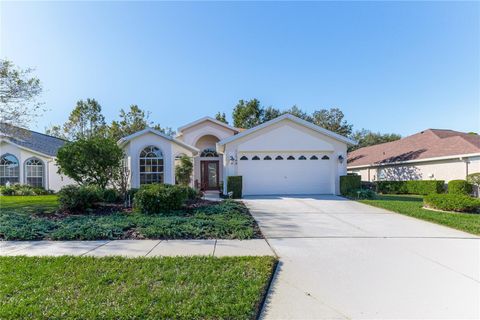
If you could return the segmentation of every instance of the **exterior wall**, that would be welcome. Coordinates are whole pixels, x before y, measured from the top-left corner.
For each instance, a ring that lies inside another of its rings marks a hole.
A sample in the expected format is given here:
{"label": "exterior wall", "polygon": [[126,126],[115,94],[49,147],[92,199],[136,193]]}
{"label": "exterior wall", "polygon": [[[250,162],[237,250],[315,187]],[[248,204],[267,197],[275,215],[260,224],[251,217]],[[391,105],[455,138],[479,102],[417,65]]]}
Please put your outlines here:
{"label": "exterior wall", "polygon": [[226,181],[228,176],[238,174],[238,163],[239,159],[238,155],[242,153],[254,152],[258,153],[263,152],[276,152],[280,153],[284,152],[325,153],[331,155],[332,162],[332,183],[335,194],[339,194],[339,176],[347,173],[346,160],[341,163],[337,160],[340,155],[346,159],[347,145],[344,143],[298,124],[290,120],[286,119],[244,137],[226,144],[224,152],[224,191],[226,194]]}
{"label": "exterior wall", "polygon": [[42,161],[44,165],[44,188],[50,190],[59,191],[64,185],[75,184],[73,180],[68,177],[58,174],[58,167],[56,164],[55,158],[40,154],[17,146],[6,142],[1,142],[0,147],[0,155],[11,154],[17,158],[19,162],[19,182],[22,184],[26,184],[25,167],[25,161],[31,158],[36,158]]}
{"label": "exterior wall", "polygon": [[164,160],[164,183],[171,184],[175,184],[175,157],[182,154],[192,157],[192,152],[173,142],[153,133],[145,133],[145,134],[134,138],[126,144],[123,148],[126,155],[126,162],[130,172],[130,188],[136,188],[140,187],[139,157],[142,150],[149,146],[154,146],[158,148],[162,151]]}
{"label": "exterior wall", "polygon": [[355,168],[349,168],[348,172],[360,174],[363,181],[390,180],[445,180],[446,182],[457,179],[465,179],[467,174],[480,172],[480,156],[476,157],[472,157],[467,160],[457,158],[457,159],[430,161],[391,166],[374,167],[357,169]]}

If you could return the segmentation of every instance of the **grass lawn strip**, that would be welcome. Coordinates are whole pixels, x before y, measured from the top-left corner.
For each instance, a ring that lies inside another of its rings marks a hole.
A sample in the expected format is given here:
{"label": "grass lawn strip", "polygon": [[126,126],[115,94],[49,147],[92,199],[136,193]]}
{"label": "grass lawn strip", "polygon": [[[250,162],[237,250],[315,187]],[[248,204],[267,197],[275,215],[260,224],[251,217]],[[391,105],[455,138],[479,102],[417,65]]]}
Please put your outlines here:
{"label": "grass lawn strip", "polygon": [[376,199],[372,200],[359,200],[360,202],[392,211],[449,227],[477,235],[480,235],[480,214],[470,213],[454,213],[428,210],[423,208],[423,197],[415,195],[378,195]]}
{"label": "grass lawn strip", "polygon": [[239,257],[217,258],[212,257],[138,258],[133,259],[117,257],[102,258],[65,256],[61,257],[0,257],[0,319],[44,319],[48,318],[79,319],[107,318],[114,319],[252,319],[256,317],[276,262],[273,257]]}
{"label": "grass lawn strip", "polygon": [[157,214],[144,214],[137,212],[117,212],[109,214],[90,214],[66,216],[52,215],[57,209],[57,196],[0,196],[0,240],[103,240],[126,239],[247,239],[262,237],[256,222],[242,203],[231,201],[226,201],[189,210],[181,210]]}

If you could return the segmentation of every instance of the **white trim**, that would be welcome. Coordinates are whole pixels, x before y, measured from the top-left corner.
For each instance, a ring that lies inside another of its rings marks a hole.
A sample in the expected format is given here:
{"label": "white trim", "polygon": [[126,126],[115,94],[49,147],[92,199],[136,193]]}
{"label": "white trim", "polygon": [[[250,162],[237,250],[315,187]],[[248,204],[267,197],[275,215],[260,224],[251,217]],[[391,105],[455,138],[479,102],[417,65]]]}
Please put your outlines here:
{"label": "white trim", "polygon": [[54,159],[57,157],[55,156],[49,155],[32,149],[18,144],[11,141],[7,139],[4,139],[0,138],[0,142],[5,142],[15,146],[19,148],[36,154],[47,158]]}
{"label": "white trim", "polygon": [[120,145],[123,145],[129,141],[135,138],[145,134],[148,133],[152,133],[175,143],[193,152],[194,154],[199,152],[200,151],[196,148],[178,140],[170,136],[152,128],[147,128],[142,130],[125,137],[120,139],[117,143]]}
{"label": "white trim", "polygon": [[178,128],[178,132],[182,132],[184,130],[188,128],[196,125],[205,121],[210,121],[216,124],[229,129],[235,132],[239,132],[240,131],[236,128],[220,121],[211,117],[207,116],[187,124]]}
{"label": "white trim", "polygon": [[299,118],[290,114],[285,114],[278,117],[254,127],[244,131],[236,135],[227,138],[222,140],[217,143],[218,146],[222,146],[226,144],[236,140],[244,137],[255,132],[286,119],[313,130],[340,141],[351,145],[355,145],[358,143],[353,140],[333,132],[309,122]]}
{"label": "white trim", "polygon": [[445,156],[428,158],[412,160],[401,161],[385,163],[378,163],[362,165],[354,166],[348,166],[347,164],[347,169],[350,170],[350,169],[371,168],[389,166],[403,164],[415,163],[424,162],[436,161],[453,159],[457,159],[462,160],[465,158],[480,156],[480,153],[472,153],[470,154],[465,154]]}

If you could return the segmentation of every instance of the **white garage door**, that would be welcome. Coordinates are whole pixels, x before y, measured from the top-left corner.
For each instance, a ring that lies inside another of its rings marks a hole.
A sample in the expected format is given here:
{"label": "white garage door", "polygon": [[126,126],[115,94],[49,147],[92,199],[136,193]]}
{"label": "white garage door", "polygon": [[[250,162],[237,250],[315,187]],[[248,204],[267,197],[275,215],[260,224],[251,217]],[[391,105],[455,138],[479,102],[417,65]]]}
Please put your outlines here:
{"label": "white garage door", "polygon": [[299,153],[275,154],[258,154],[247,153],[239,155],[238,168],[238,174],[243,176],[243,195],[296,194],[330,194],[334,193],[333,180],[332,181],[333,168],[331,155],[315,153],[303,154]]}

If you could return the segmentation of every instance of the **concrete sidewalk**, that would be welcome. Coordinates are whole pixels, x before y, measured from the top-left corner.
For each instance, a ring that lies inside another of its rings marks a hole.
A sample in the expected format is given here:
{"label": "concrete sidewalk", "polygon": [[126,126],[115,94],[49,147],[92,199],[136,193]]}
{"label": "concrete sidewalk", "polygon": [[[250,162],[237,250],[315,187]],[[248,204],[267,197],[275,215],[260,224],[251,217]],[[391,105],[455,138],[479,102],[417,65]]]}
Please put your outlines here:
{"label": "concrete sidewalk", "polygon": [[238,240],[134,240],[90,241],[0,241],[0,256],[12,256],[16,255],[37,256],[55,256],[66,255],[81,256],[85,255],[92,256],[116,256],[139,257],[143,256],[147,257],[162,256],[183,256],[204,255],[220,257],[225,256],[274,256],[274,253],[268,244],[264,239]]}

